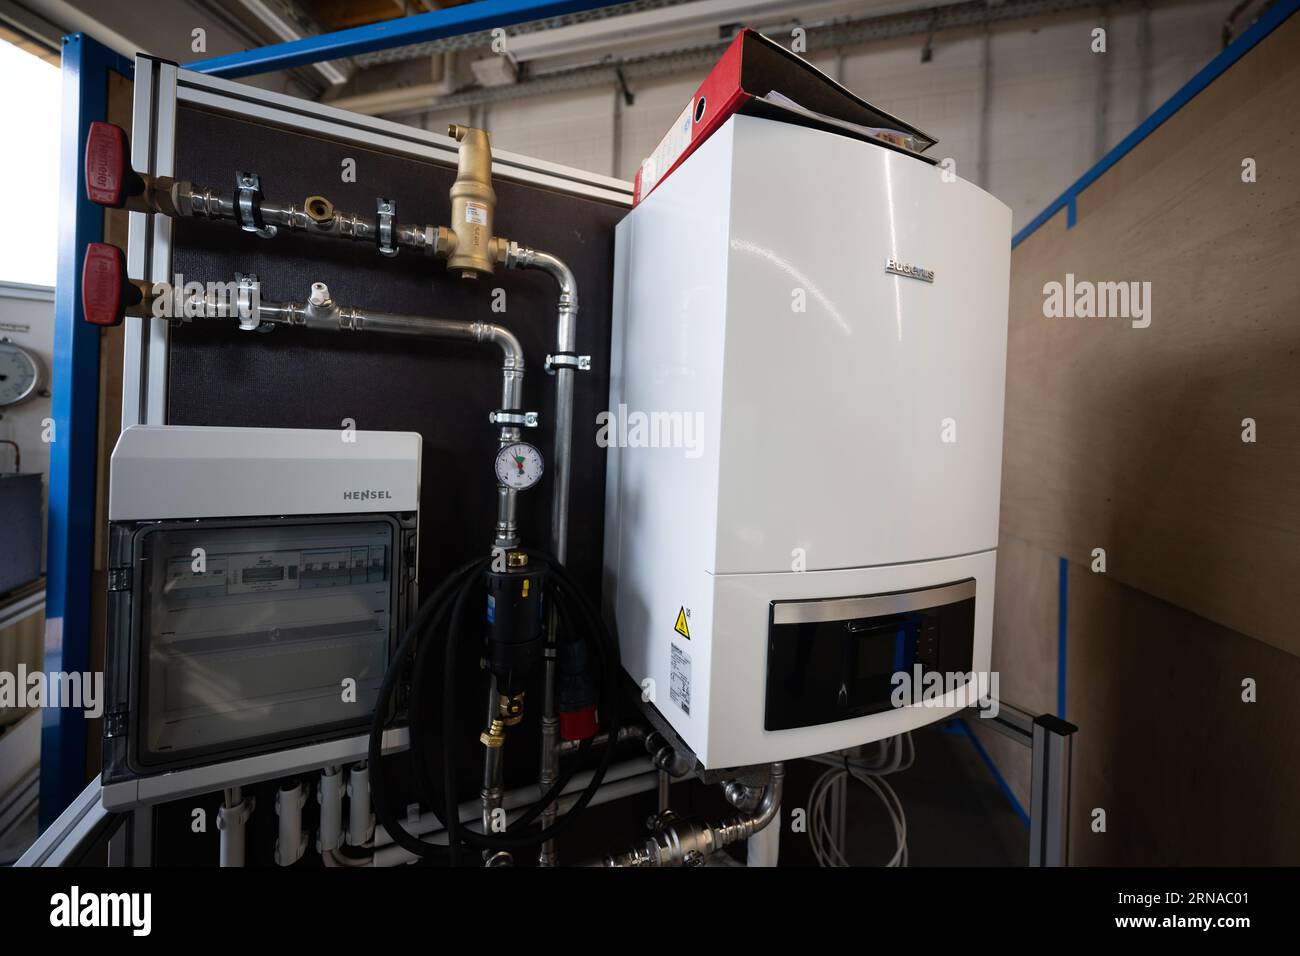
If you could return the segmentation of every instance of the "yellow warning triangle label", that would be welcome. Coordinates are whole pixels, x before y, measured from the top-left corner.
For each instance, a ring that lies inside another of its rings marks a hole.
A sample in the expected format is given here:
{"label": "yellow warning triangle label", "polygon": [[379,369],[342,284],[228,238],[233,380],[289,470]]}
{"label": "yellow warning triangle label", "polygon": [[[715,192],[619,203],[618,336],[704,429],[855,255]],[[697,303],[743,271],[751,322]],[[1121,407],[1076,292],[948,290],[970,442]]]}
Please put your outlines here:
{"label": "yellow warning triangle label", "polygon": [[689,631],[686,612],[684,606],[679,611],[675,625],[674,630],[685,638],[690,639]]}

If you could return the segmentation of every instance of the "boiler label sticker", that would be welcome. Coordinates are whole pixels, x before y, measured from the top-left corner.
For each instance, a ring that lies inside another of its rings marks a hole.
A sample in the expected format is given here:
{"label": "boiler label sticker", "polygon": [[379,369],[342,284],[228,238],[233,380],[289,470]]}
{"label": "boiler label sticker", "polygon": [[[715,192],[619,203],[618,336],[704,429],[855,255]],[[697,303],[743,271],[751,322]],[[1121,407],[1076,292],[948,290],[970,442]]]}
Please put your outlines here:
{"label": "boiler label sticker", "polygon": [[483,225],[487,225],[487,207],[484,203],[470,201],[466,203],[465,210],[465,221],[470,224]]}
{"label": "boiler label sticker", "polygon": [[679,647],[675,644],[670,644],[670,686],[669,690],[670,700],[681,708],[685,714],[690,715],[691,669],[690,657]]}

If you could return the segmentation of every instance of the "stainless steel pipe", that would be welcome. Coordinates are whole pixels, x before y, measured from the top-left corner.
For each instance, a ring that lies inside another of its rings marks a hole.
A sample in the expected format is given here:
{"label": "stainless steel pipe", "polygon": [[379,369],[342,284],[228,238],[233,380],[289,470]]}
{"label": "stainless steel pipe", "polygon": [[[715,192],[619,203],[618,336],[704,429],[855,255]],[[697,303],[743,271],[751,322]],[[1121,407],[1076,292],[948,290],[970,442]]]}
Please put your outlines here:
{"label": "stainless steel pipe", "polygon": [[[259,295],[249,295],[241,299],[213,288],[206,292],[195,291],[184,296],[183,315],[238,319],[242,329],[254,329],[284,325],[318,329],[422,336],[496,345],[502,352],[502,409],[518,409],[521,403],[525,365],[523,349],[516,336],[503,326],[480,322],[466,322],[346,308],[336,303],[323,283],[313,283],[309,300],[303,303],[262,300]],[[513,548],[518,545],[515,491],[497,484],[498,510],[494,539],[495,547]],[[519,439],[521,430],[516,426],[501,426],[498,443],[503,446]]]}
{"label": "stainless steel pipe", "polygon": [[709,857],[725,847],[748,839],[778,819],[783,794],[784,764],[779,762],[771,765],[768,784],[756,809],[749,813],[742,813],[717,823],[704,823],[681,819],[672,819],[643,844],[620,854],[611,855],[604,863],[609,867],[661,867],[701,865]]}
{"label": "stainless steel pipe", "polygon": [[[552,469],[553,494],[552,499],[551,551],[562,565],[566,563],[569,515],[569,496],[572,450],[574,371],[571,367],[556,366],[555,371],[555,439]],[[558,286],[556,353],[574,353],[576,347],[576,324],[579,305],[576,279],[567,265],[556,256],[508,241],[504,260],[507,268],[540,270],[551,276]],[[544,792],[553,783],[558,772],[559,725],[557,709],[557,668],[555,645],[558,622],[553,612],[550,621],[541,723],[542,740],[540,761],[539,784]],[[553,867],[558,861],[553,841],[546,841],[539,851],[539,864]],[[555,805],[550,805],[542,814],[542,827],[551,827],[557,816]]]}
{"label": "stainless steel pipe", "polygon": [[[323,236],[378,244],[378,217],[365,217],[335,210],[323,197],[310,197],[303,205],[277,203],[261,200],[256,203],[257,213],[266,225]],[[179,181],[176,186],[175,208],[182,216],[215,220],[239,221],[239,212],[229,190],[219,191],[207,186]],[[393,244],[432,254],[438,252],[441,234],[436,226],[396,223],[393,232]],[[313,215],[306,207],[312,200],[322,200],[328,207],[328,215]]]}

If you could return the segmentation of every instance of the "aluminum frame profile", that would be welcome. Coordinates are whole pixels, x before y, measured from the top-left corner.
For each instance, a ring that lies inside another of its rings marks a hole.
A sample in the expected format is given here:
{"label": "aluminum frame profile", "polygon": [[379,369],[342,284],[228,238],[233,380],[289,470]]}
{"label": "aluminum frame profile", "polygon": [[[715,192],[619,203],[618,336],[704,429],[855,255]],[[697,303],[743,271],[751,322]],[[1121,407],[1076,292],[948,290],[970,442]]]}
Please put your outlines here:
{"label": "aluminum frame profile", "polygon": [[100,784],[97,778],[86,785],[48,825],[42,823],[42,831],[14,865],[19,868],[32,867],[56,867],[75,864],[78,853],[112,818],[102,805]]}
{"label": "aluminum frame profile", "polygon": [[[451,137],[383,119],[182,69],[177,74],[176,101],[232,116],[437,163],[456,168],[459,148]],[[493,149],[492,177],[528,184],[631,207],[634,185],[628,181],[506,151]]]}
{"label": "aluminum frame profile", "polygon": [[1036,717],[1000,700],[996,716],[985,719],[978,708],[971,708],[970,715],[980,718],[979,723],[1031,749],[1031,791],[1028,811],[1030,831],[1028,865],[1032,867],[1060,867],[1069,865],[1070,792],[1072,765],[1072,738],[1078,727],[1051,714]]}
{"label": "aluminum frame profile", "polygon": [[[133,169],[155,176],[171,176],[174,172],[177,70],[175,64],[144,55],[136,56],[131,140]],[[125,321],[121,428],[139,424],[164,424],[166,420],[168,323],[130,316]],[[129,215],[127,262],[128,273],[151,283],[171,283],[172,219],[133,211]]]}
{"label": "aluminum frame profile", "polygon": [[1069,817],[1072,753],[1072,735],[1077,730],[1075,726],[1052,715],[1041,715],[1033,721],[1032,732],[1030,855],[1030,867],[1068,867]]}

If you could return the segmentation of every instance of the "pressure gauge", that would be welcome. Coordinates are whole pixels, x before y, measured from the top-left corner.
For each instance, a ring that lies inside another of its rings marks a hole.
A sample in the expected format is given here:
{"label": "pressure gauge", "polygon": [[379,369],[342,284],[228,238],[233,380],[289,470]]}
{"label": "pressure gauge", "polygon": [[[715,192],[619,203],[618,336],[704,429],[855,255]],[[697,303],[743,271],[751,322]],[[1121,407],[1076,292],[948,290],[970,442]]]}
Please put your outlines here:
{"label": "pressure gauge", "polygon": [[533,487],[540,479],[543,473],[544,464],[541,452],[534,446],[525,442],[515,442],[500,449],[496,457],[495,468],[496,477],[501,484],[509,488],[520,491]]}
{"label": "pressure gauge", "polygon": [[36,395],[42,386],[43,370],[41,362],[35,355],[23,348],[6,341],[0,341],[0,408],[18,404]]}

